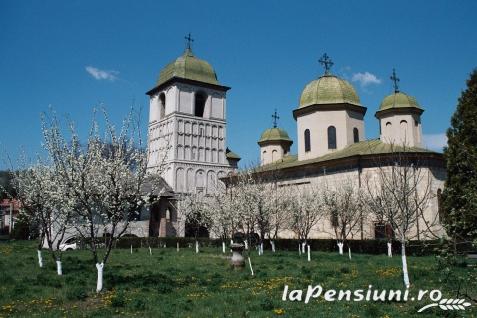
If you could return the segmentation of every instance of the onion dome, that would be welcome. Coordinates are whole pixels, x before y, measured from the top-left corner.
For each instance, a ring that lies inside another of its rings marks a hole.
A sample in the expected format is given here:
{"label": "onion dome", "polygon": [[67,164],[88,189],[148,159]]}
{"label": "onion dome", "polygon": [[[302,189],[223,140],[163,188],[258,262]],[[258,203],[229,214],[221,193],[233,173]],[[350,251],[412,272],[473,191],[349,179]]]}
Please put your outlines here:
{"label": "onion dome", "polygon": [[395,108],[415,108],[422,109],[419,105],[415,98],[404,93],[400,92],[397,92],[385,97],[381,103],[379,109],[380,111]]}
{"label": "onion dome", "polygon": [[206,61],[195,57],[190,48],[187,48],[182,55],[172,62],[167,65],[161,70],[157,85],[158,86],[166,82],[175,77],[197,81],[215,85],[220,85],[215,72],[211,65]]}
{"label": "onion dome", "polygon": [[325,73],[326,74],[306,85],[301,95],[299,108],[307,107],[311,105],[322,104],[330,105],[331,104],[350,104],[358,106],[361,106],[359,97],[351,84],[345,80],[331,74]]}
{"label": "onion dome", "polygon": [[290,138],[287,132],[283,129],[276,127],[272,128],[270,128],[265,130],[261,135],[260,139],[258,142],[259,145],[261,145],[272,142],[283,143],[285,143],[291,145],[293,142]]}

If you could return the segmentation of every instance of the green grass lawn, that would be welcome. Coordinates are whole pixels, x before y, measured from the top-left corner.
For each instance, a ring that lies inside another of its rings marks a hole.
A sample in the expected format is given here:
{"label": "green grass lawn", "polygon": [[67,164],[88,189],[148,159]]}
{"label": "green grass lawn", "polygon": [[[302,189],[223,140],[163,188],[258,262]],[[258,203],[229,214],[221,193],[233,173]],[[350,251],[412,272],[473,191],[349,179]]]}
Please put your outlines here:
{"label": "green grass lawn", "polygon": [[[70,251],[63,254],[63,277],[56,276],[55,264],[45,249],[44,254],[45,268],[39,269],[37,262],[35,244],[31,242],[0,242],[0,317],[16,316],[21,317],[39,316],[44,317],[103,317],[122,316],[153,317],[381,317],[427,317],[444,316],[449,313],[434,308],[418,314],[417,309],[431,302],[427,299],[422,302],[346,302],[342,301],[326,302],[322,296],[307,303],[281,300],[285,283],[290,289],[306,289],[309,284],[320,285],[325,289],[367,289],[369,284],[378,289],[402,289],[401,258],[355,254],[352,259],[332,253],[312,252],[312,261],[308,262],[296,252],[277,252],[265,251],[265,255],[259,257],[255,251],[250,254],[256,275],[251,277],[248,266],[242,270],[231,270],[227,257],[222,254],[220,249],[206,248],[196,255],[193,248],[182,248],[179,253],[173,248],[154,248],[152,257],[146,248],[135,250],[131,256],[129,249],[113,250],[110,260],[105,266],[104,291],[100,294],[95,294],[96,278],[96,269],[88,251]],[[446,287],[440,285],[434,257],[410,257],[408,261],[412,285],[411,292],[421,289],[441,289],[445,298],[453,296]],[[476,317],[477,310],[474,304],[463,311],[450,313],[457,317]],[[463,271],[468,269],[456,268]]]}

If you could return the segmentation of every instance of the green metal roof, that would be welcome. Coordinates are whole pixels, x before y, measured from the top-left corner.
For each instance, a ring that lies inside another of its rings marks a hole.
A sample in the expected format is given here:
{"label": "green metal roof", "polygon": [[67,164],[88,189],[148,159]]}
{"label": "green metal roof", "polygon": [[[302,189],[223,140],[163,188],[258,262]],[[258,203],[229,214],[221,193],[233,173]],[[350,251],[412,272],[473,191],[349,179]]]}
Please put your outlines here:
{"label": "green metal roof", "polygon": [[191,49],[186,49],[184,53],[173,62],[170,63],[161,70],[157,85],[158,86],[166,82],[172,78],[176,77],[198,81],[216,85],[220,85],[217,79],[215,71],[209,63],[194,56]]}
{"label": "green metal roof", "polygon": [[298,161],[298,156],[296,155],[285,157],[281,160],[271,163],[260,168],[264,171],[269,170],[280,169],[299,166],[309,164],[323,162],[336,159],[341,159],[358,155],[372,155],[406,151],[410,153],[436,153],[426,149],[415,147],[409,147],[403,148],[402,146],[398,146],[385,143],[378,139],[373,139],[359,142],[350,145],[341,150],[330,153],[316,158]]}
{"label": "green metal roof", "polygon": [[257,142],[259,143],[271,141],[283,141],[292,142],[288,134],[285,130],[280,128],[274,127],[275,128],[270,128],[264,131],[261,136],[260,140]]}
{"label": "green metal roof", "polygon": [[379,110],[385,110],[393,108],[408,108],[410,107],[415,108],[422,109],[419,105],[414,97],[408,95],[401,92],[397,92],[385,97],[381,103]]}
{"label": "green metal roof", "polygon": [[351,84],[344,80],[336,76],[330,74],[326,74],[306,85],[301,95],[299,108],[300,108],[316,104],[339,104],[346,103],[361,106],[359,97]]}

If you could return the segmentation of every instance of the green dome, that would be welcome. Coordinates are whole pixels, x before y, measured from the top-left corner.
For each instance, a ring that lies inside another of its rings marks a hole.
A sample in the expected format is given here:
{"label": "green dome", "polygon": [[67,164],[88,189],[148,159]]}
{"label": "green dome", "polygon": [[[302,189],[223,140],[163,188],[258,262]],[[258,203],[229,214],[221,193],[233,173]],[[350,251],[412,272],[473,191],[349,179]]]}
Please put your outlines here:
{"label": "green dome", "polygon": [[264,131],[261,136],[260,140],[257,142],[260,143],[272,141],[284,141],[292,143],[292,141],[286,131],[280,128],[270,128]]}
{"label": "green dome", "polygon": [[361,106],[359,97],[351,84],[344,80],[333,75],[326,74],[308,84],[307,84],[301,95],[299,108],[300,108],[316,104],[339,104],[346,103]]}
{"label": "green dome", "polygon": [[190,49],[186,49],[183,55],[182,55],[162,69],[157,83],[158,86],[164,83],[174,77],[176,77],[198,81],[216,85],[219,85],[215,71],[209,63],[195,57]]}
{"label": "green dome", "polygon": [[409,108],[409,107],[421,109],[421,108],[414,97],[405,94],[401,92],[396,92],[384,98],[381,104],[379,109],[380,111],[389,109],[394,108]]}

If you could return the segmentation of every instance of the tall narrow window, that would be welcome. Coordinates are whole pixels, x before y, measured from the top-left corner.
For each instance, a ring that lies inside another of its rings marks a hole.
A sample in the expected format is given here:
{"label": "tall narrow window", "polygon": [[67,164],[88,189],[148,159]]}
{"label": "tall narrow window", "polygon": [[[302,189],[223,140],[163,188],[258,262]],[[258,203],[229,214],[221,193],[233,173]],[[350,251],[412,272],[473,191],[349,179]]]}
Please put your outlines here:
{"label": "tall narrow window", "polygon": [[205,94],[201,92],[199,92],[195,94],[195,100],[194,115],[198,117],[202,117],[204,116],[204,112],[206,100],[207,98]]}
{"label": "tall narrow window", "polygon": [[358,143],[359,141],[359,132],[357,128],[355,128],[354,127],[353,132],[354,143]]}
{"label": "tall narrow window", "polygon": [[166,101],[166,97],[164,93],[161,93],[159,97],[160,105],[160,119],[162,120],[164,118],[165,114]]}
{"label": "tall narrow window", "polygon": [[305,152],[309,152],[311,149],[310,134],[310,130],[308,129],[307,128],[304,132],[304,138],[305,148]]}
{"label": "tall narrow window", "polygon": [[327,131],[328,133],[328,148],[331,149],[335,149],[337,148],[336,135],[336,128],[333,126],[329,126]]}

